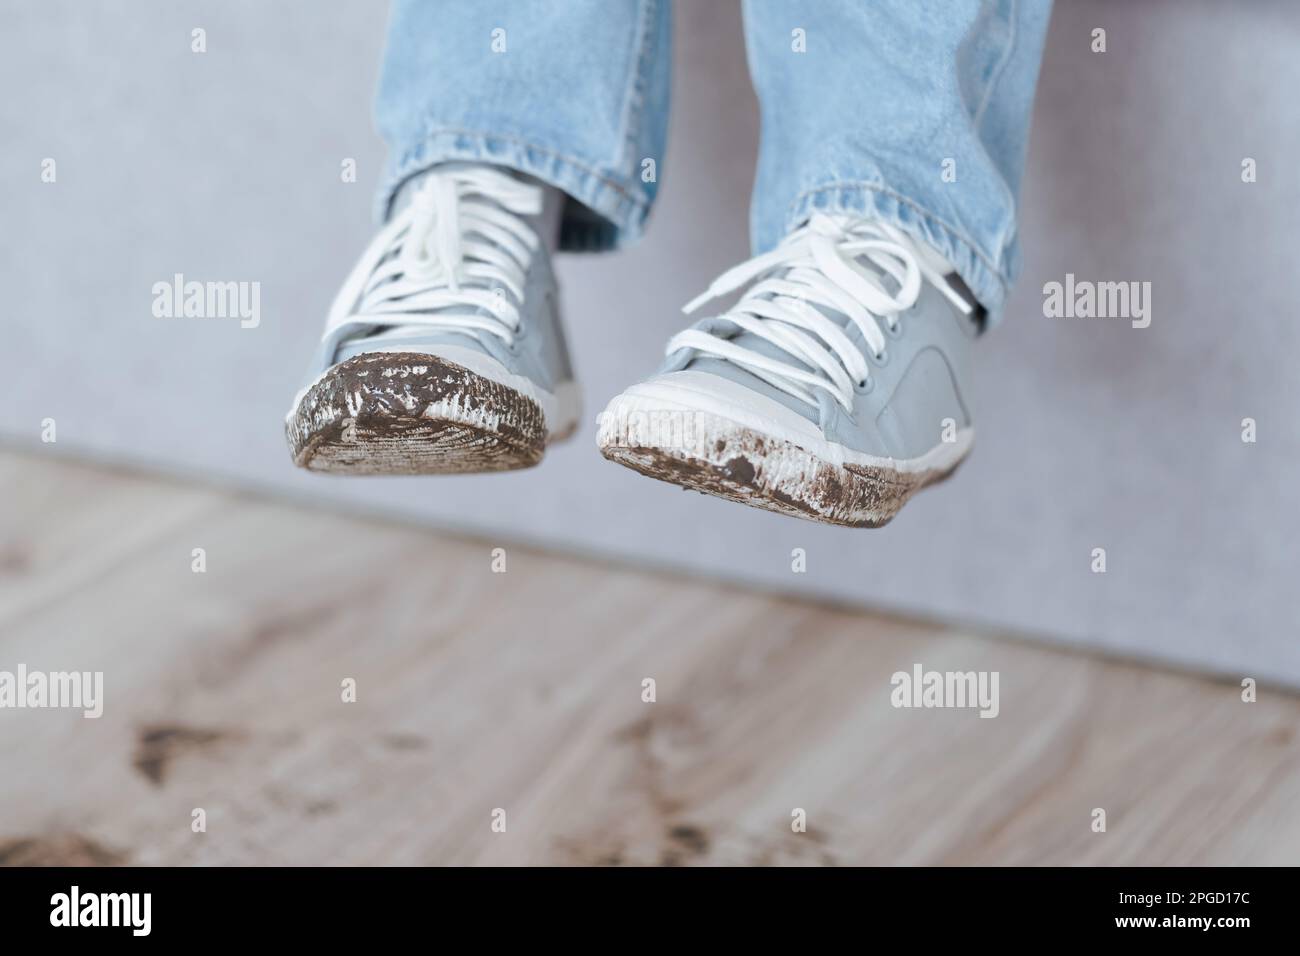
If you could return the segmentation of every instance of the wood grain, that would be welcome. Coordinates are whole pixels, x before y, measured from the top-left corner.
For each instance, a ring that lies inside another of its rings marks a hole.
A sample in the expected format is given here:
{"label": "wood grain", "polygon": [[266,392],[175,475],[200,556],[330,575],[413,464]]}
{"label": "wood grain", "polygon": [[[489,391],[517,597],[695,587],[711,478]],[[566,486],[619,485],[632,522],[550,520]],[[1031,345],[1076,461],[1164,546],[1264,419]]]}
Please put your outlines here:
{"label": "wood grain", "polygon": [[[820,606],[698,581],[319,511],[230,492],[9,451],[0,454],[6,504],[0,522],[0,668],[103,670],[106,704],[99,721],[61,710],[0,710],[0,861],[156,864],[1295,864],[1300,856],[1300,702],[1262,683],[1258,703],[1242,703],[1239,687],[967,631]],[[894,709],[889,676],[920,661],[927,669],[999,671],[1000,715],[982,720],[973,711]],[[1090,830],[1094,807],[1107,809],[1107,833]],[[207,573],[191,572],[191,550],[206,549]],[[206,810],[207,833],[191,832],[191,810]],[[808,832],[791,832],[793,809],[807,811]],[[341,701],[343,679],[357,680],[357,702]],[[656,680],[656,702],[641,701],[643,678]],[[494,808],[506,810],[506,833],[491,830]],[[506,573],[494,573],[492,550],[506,550]]]}

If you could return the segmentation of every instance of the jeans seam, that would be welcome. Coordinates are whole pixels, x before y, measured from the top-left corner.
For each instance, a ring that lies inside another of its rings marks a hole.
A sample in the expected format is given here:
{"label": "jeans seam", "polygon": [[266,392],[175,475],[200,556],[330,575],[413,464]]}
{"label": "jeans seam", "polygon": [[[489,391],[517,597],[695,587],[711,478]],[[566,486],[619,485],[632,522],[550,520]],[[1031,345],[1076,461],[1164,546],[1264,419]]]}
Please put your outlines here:
{"label": "jeans seam", "polygon": [[[580,159],[574,156],[514,135],[459,127],[442,126],[427,128],[417,144],[405,150],[396,166],[400,169],[415,154],[438,136],[446,134],[476,139],[480,141],[495,140],[506,142],[547,155],[568,164],[612,189],[639,207],[648,207],[649,203],[645,197]],[[398,184],[393,183],[393,193]]]}
{"label": "jeans seam", "polygon": [[939,226],[971,250],[978,260],[991,272],[1005,293],[1010,286],[1003,277],[1000,270],[965,232],[950,224],[941,217],[909,198],[883,185],[864,181],[838,181],[807,190],[796,197],[788,207],[787,216],[787,228],[798,208],[813,196],[823,193],[847,189],[865,190],[885,195],[906,206]]}
{"label": "jeans seam", "polygon": [[[1004,75],[1013,56],[1018,38],[1019,12],[1019,0],[1010,0],[1009,23],[1009,36],[1006,48],[986,86],[980,105],[973,119],[973,126],[978,138],[986,111],[993,98],[994,91]],[[1013,216],[1010,227],[1009,234],[1000,236],[1001,245],[1005,248],[1013,242],[1018,228],[1018,220]],[[1002,192],[1009,208],[1015,209],[1015,198],[1003,178],[999,177]]]}
{"label": "jeans seam", "polygon": [[621,112],[620,123],[619,149],[614,162],[614,168],[626,168],[641,127],[641,122],[644,110],[648,59],[650,48],[649,38],[657,9],[657,0],[641,0],[639,7],[640,12],[634,44],[636,49],[630,79]]}
{"label": "jeans seam", "polygon": [[1001,79],[1012,57],[1018,37],[1018,8],[1019,0],[1010,0],[1011,6],[1009,20],[1010,35],[1004,52],[987,84],[979,106],[973,118],[973,127],[978,131],[982,123],[984,115],[991,100],[995,87]]}

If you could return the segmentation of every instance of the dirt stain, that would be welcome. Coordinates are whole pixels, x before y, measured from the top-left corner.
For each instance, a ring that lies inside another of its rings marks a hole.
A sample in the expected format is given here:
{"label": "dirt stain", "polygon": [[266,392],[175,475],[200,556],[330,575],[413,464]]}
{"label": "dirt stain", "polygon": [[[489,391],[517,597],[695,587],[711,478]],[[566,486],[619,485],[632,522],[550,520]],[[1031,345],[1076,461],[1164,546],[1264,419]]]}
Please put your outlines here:
{"label": "dirt stain", "polygon": [[45,866],[117,866],[127,862],[127,855],[77,833],[58,833],[47,836],[0,840],[0,866],[30,867]]}
{"label": "dirt stain", "polygon": [[678,866],[697,861],[701,857],[707,854],[712,841],[706,831],[692,824],[679,823],[668,826],[665,835],[665,844],[661,851],[659,862],[661,866]]}
{"label": "dirt stain", "polygon": [[12,575],[16,576],[27,572],[31,566],[31,557],[28,551],[16,547],[0,548],[0,575]]}
{"label": "dirt stain", "polygon": [[140,729],[137,736],[137,746],[133,762],[136,769],[157,787],[163,784],[171,763],[180,755],[206,749],[228,737],[227,733],[223,731],[176,725],[149,725]]}

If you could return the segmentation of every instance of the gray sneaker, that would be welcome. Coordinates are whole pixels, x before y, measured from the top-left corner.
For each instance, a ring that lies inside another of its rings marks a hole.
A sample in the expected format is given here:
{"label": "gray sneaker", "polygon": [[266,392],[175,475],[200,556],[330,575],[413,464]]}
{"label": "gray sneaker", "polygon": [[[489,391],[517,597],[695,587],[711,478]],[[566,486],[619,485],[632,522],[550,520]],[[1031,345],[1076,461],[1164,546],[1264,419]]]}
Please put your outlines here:
{"label": "gray sneaker", "polygon": [[537,232],[547,194],[542,187],[509,172],[483,165],[438,166],[418,181],[406,206],[376,235],[336,297],[315,362],[285,421],[293,462],[310,470],[351,474],[431,474],[495,471],[528,467],[540,461],[547,445],[574,432],[581,409],[558,316],[556,286],[548,253]]}
{"label": "gray sneaker", "polygon": [[686,310],[754,282],[731,311],[703,321],[671,338],[661,373],[616,395],[599,418],[598,445],[603,456],[656,479],[765,509],[832,524],[874,527],[887,523],[914,492],[949,475],[969,452],[974,435],[968,401],[972,344],[977,334],[974,303],[945,278],[947,263],[900,231],[879,221],[817,215],[774,250],[725,273]]}

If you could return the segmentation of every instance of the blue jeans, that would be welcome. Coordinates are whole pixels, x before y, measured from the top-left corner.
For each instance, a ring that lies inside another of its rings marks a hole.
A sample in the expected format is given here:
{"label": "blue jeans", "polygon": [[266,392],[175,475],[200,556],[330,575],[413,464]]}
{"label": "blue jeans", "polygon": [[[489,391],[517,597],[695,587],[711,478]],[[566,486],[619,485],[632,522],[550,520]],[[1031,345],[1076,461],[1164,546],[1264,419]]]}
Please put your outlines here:
{"label": "blue jeans", "polygon": [[[783,0],[744,0],[749,65],[763,117],[751,222],[754,251],[766,251],[817,209],[881,217],[928,243],[949,261],[995,319],[1020,265],[1015,215],[1032,102],[1052,0],[824,0],[804,5]],[[571,250],[607,249],[639,237],[661,179],[669,99],[671,21],[668,0],[395,0],[376,107],[377,123],[391,151],[379,202],[385,213],[402,182],[431,165],[450,160],[484,161],[525,172],[568,193],[560,245]]]}

